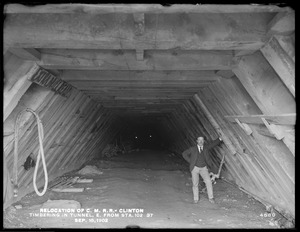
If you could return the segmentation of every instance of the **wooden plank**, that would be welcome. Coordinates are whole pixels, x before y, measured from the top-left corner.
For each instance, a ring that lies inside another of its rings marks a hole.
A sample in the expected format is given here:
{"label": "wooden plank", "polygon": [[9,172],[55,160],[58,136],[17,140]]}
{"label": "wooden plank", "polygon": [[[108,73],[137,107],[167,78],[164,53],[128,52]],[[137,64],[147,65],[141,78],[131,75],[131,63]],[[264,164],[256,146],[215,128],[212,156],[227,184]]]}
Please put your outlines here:
{"label": "wooden plank", "polygon": [[[100,117],[99,114],[103,109],[99,107],[95,107],[96,104],[90,101],[86,101],[89,103],[83,108],[78,108],[80,111],[85,112],[88,116],[84,120],[80,120],[80,117],[72,122],[67,128],[64,128],[64,131],[60,137],[56,141],[59,143],[64,144],[64,146],[57,146],[55,150],[50,151],[55,154],[60,153],[68,154],[60,157],[58,159],[54,159],[50,161],[50,166],[55,166],[58,162],[63,170],[66,168],[63,164],[64,159],[65,161],[69,157],[76,157],[77,153],[78,147],[85,145],[82,141],[86,138],[94,125]],[[67,136],[68,134],[74,136]],[[81,154],[82,156],[85,154]],[[55,169],[52,170],[55,171]]]}
{"label": "wooden plank", "polygon": [[275,37],[272,37],[261,49],[261,51],[264,56],[268,61],[274,69],[283,82],[293,95],[295,98],[295,64],[291,57],[286,53],[279,43]]}
{"label": "wooden plank", "polygon": [[198,81],[215,81],[219,79],[219,76],[212,71],[177,71],[179,70],[173,71],[170,70],[168,71],[117,71],[112,70],[108,71],[95,71],[89,70],[85,71],[81,70],[64,70],[60,78],[66,81],[102,81],[106,80],[115,81],[127,80],[134,81],[139,81],[146,80],[151,81],[149,80],[155,81],[170,80],[193,81],[191,80]]}
{"label": "wooden plank", "polygon": [[[278,186],[284,189],[293,189],[294,178],[294,162],[286,148],[272,139],[265,138],[259,135],[264,128],[263,132],[268,132],[268,137],[270,133],[264,126],[252,124],[250,126],[253,132],[251,137],[247,137],[246,139],[244,133],[237,133],[241,138],[246,147],[247,150],[252,151],[251,155],[253,156],[262,163],[263,163],[265,171],[271,174],[270,178],[274,181],[278,181]],[[229,112],[234,113],[238,112],[251,113],[260,112],[258,108],[253,107],[249,107],[249,104],[254,104],[248,96],[235,83],[234,79],[226,80],[222,79],[220,83],[214,83],[209,89],[213,87],[211,94],[219,95],[220,104]],[[239,127],[232,127],[233,130]]]}
{"label": "wooden plank", "polygon": [[[85,101],[86,100],[82,98],[82,94],[77,94],[79,93],[73,90],[71,95],[66,102],[61,99],[59,100],[65,104],[59,106],[59,107],[56,111],[48,121],[41,119],[44,124],[44,141],[43,145],[44,147],[44,151],[48,154],[45,158],[47,164],[49,168],[48,172],[50,173],[53,168],[57,169],[55,165],[50,165],[50,160],[57,159],[57,157],[53,155],[48,155],[51,151],[50,148],[55,140],[66,134],[62,133],[67,131],[62,125],[71,126],[74,121],[73,117],[72,117],[78,108],[76,106],[80,105],[82,107],[86,105]],[[39,148],[37,142],[37,137],[33,136],[29,141],[27,140],[23,146],[24,154],[30,153],[37,154]],[[24,181],[23,185],[27,186],[32,180],[29,178],[26,179],[24,175],[19,182]],[[37,176],[37,183],[41,184],[41,180],[43,176],[43,172],[39,172]]]}
{"label": "wooden plank", "polygon": [[[78,95],[81,95],[80,101],[74,102],[75,106],[74,106],[67,112],[69,116],[65,116],[62,126],[60,123],[56,129],[59,133],[53,132],[45,143],[44,150],[48,149],[49,159],[46,159],[48,167],[52,167],[50,168],[49,173],[57,171],[60,168],[66,168],[61,166],[60,159],[50,154],[65,154],[65,156],[73,155],[71,153],[65,152],[65,149],[68,149],[70,146],[74,148],[75,144],[71,142],[77,135],[78,127],[82,126],[82,120],[76,114],[77,110],[82,111],[86,109],[91,102],[87,97],[79,93]],[[51,149],[52,145],[54,141],[60,145]],[[42,177],[42,175],[38,175],[38,179]],[[87,113],[90,113],[90,111],[86,110]]]}
{"label": "wooden plank", "polygon": [[41,53],[37,50],[33,48],[9,48],[9,51],[20,58],[25,59],[23,60],[39,61],[41,58]]}
{"label": "wooden plank", "polygon": [[92,183],[93,181],[93,179],[79,179],[75,182],[78,183]]}
{"label": "wooden plank", "polygon": [[[90,143],[95,143],[97,138],[96,134],[100,131],[104,133],[106,132],[102,131],[102,127],[97,126],[101,123],[103,126],[107,121],[108,120],[112,120],[113,118],[114,117],[109,117],[110,115],[106,115],[107,110],[102,107],[98,105],[96,105],[96,111],[92,113],[87,114],[92,116],[85,120],[81,127],[86,128],[88,128],[87,129],[86,133],[82,135],[81,133],[76,133],[76,136],[74,136],[73,143],[77,144],[77,146],[73,147],[67,147],[67,150],[64,150],[64,152],[72,155],[61,157],[60,156],[59,163],[63,164],[62,165],[62,166],[69,165],[71,160],[76,160],[78,156],[87,158],[87,154],[84,151],[84,149],[88,149],[86,147],[90,146]],[[95,109],[95,107],[90,107],[88,113],[91,109]],[[66,140],[66,144],[70,141]],[[96,126],[96,129],[93,128]],[[88,142],[84,142],[82,141],[87,141]],[[81,132],[83,133],[82,129]]]}
{"label": "wooden plank", "polygon": [[218,133],[218,134],[223,140],[225,144],[229,150],[233,155],[236,154],[236,148],[235,148],[230,140],[225,133],[224,134],[218,123],[211,114],[207,108],[197,94],[196,95],[195,93],[194,98],[204,112],[207,117],[212,125]]}
{"label": "wooden plank", "polygon": [[268,25],[268,33],[271,34],[289,34],[295,31],[295,12],[291,10],[292,11],[286,12],[281,12],[276,14],[276,15]]}
{"label": "wooden plank", "polygon": [[4,156],[3,161],[3,206],[5,210],[6,206],[11,199],[12,199],[14,194],[13,191],[13,186],[11,180],[11,176],[9,171],[7,167],[7,164]]}
{"label": "wooden plank", "polygon": [[55,188],[50,190],[53,190],[51,191],[58,192],[68,192],[72,193],[77,192],[83,192],[84,190],[84,188],[62,188],[64,189],[57,188],[59,189]]}
{"label": "wooden plank", "polygon": [[281,7],[274,5],[262,5],[248,4],[232,5],[228,4],[224,5],[218,4],[175,4],[168,6],[164,6],[160,4],[51,4],[31,6],[27,6],[20,4],[7,4],[4,11],[6,14],[17,13],[61,13],[75,13],[82,12],[96,14],[119,13],[161,13],[170,14],[183,12],[190,13],[262,13],[285,12],[291,10],[286,7]]}
{"label": "wooden plank", "polygon": [[[108,14],[40,14],[36,13],[28,14],[7,14],[4,29],[4,43],[11,47],[26,48],[95,49],[142,49],[146,50],[157,49],[172,49],[179,48],[183,50],[257,50],[263,45],[266,38],[265,31],[266,25],[272,19],[272,14],[256,14],[256,18],[251,14],[237,13],[229,15],[219,14],[184,14],[180,13],[176,14],[151,14],[147,15],[146,20],[145,31],[143,35],[139,36],[134,36],[134,22],[131,14],[125,14],[117,15],[116,13]],[[29,22],[39,22],[37,23],[27,23]]]}
{"label": "wooden plank", "polygon": [[[295,100],[293,96],[287,89],[285,85],[277,75],[274,70],[263,56],[262,54],[257,52],[250,56],[245,56],[238,61],[236,68],[233,68],[233,71],[262,112],[264,114],[269,115],[286,114],[295,113],[296,109]],[[278,129],[282,131],[286,136],[283,141],[290,151],[294,154],[295,150],[295,144],[283,127],[283,125],[277,125]]]}
{"label": "wooden plank", "polygon": [[277,125],[295,125],[296,121],[296,113],[291,113],[291,114],[271,115],[227,115],[223,116],[229,121],[232,122],[236,122],[235,119],[237,119],[241,122],[253,124],[264,124],[261,118],[265,118],[267,120],[271,123]]}
{"label": "wooden plank", "polygon": [[221,71],[217,71],[216,74],[222,77],[227,79],[232,78],[235,74],[230,70],[219,70]]}
{"label": "wooden plank", "polygon": [[184,50],[178,50],[174,51],[166,50],[146,50],[142,48],[134,48],[137,50],[100,50],[96,48],[94,50],[80,49],[64,49],[60,50],[54,49],[40,49],[42,55],[42,59],[38,64],[46,69],[73,70],[150,70],[200,70],[230,70],[232,65],[233,65],[232,60],[233,57],[232,52],[224,51],[202,51],[200,52]]}
{"label": "wooden plank", "polygon": [[22,96],[27,90],[30,86],[31,82],[27,80],[32,76],[37,66],[27,62],[21,65],[21,67],[16,67],[14,68],[18,71],[11,73],[7,70],[4,69],[6,79],[17,79],[17,81],[11,86],[10,84],[6,84],[5,83],[3,93],[4,91],[3,119],[3,123],[17,105]]}
{"label": "wooden plank", "polygon": [[252,54],[257,51],[255,50],[238,50],[234,51],[234,56],[238,57],[239,56],[251,55]]}
{"label": "wooden plank", "polygon": [[280,45],[284,50],[291,58],[295,63],[295,33],[292,34],[288,36],[278,35],[273,36],[276,38]]}

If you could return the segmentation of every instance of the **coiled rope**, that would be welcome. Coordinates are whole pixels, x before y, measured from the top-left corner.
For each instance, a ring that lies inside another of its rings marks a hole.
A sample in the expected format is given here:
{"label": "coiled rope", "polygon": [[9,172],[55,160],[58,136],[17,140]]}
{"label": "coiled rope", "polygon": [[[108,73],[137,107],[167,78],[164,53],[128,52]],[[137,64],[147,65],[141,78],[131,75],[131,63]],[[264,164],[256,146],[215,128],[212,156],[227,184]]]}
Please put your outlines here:
{"label": "coiled rope", "polygon": [[[13,169],[14,183],[14,197],[17,197],[18,191],[18,172],[17,168],[18,158],[18,142],[19,128],[19,124],[21,117],[24,112],[30,112],[36,117],[37,121],[38,132],[39,144],[39,154],[38,154],[34,172],[33,177],[33,183],[34,189],[37,194],[37,195],[42,196],[44,195],[47,189],[48,183],[48,177],[47,168],[44,155],[43,143],[44,135],[43,126],[41,121],[38,115],[32,109],[28,108],[25,108],[27,109],[21,111],[18,116],[16,120],[15,126],[14,143],[14,164]],[[42,192],[39,192],[36,185],[36,180],[37,172],[40,160],[41,157],[42,159],[43,168],[44,172],[45,180],[44,188]]]}

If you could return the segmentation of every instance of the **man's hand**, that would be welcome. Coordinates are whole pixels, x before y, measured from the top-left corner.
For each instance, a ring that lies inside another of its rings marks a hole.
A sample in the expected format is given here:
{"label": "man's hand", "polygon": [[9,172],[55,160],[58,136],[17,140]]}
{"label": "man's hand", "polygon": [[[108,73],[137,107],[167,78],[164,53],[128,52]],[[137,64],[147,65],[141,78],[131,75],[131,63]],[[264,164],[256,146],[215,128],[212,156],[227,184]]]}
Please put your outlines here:
{"label": "man's hand", "polygon": [[221,137],[218,138],[220,139],[218,140],[223,141]]}

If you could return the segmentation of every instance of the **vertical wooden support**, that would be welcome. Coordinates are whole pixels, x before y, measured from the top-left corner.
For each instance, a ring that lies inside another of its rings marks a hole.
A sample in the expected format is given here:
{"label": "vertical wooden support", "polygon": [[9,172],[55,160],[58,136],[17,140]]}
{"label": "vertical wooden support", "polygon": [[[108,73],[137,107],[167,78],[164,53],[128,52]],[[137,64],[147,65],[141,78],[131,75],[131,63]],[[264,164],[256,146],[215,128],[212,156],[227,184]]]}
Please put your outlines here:
{"label": "vertical wooden support", "polygon": [[6,208],[6,206],[10,201],[13,197],[13,186],[11,182],[11,179],[9,171],[7,167],[7,162],[6,164],[5,155],[3,158],[3,200],[4,208]]}
{"label": "vertical wooden support", "polygon": [[210,122],[217,132],[219,136],[220,136],[231,153],[231,154],[235,155],[237,152],[235,148],[230,140],[227,136],[222,130],[215,119],[214,118],[209,111],[197,94],[196,95],[195,93],[194,98],[201,108],[207,117]]}
{"label": "vertical wooden support", "polygon": [[143,61],[144,59],[144,50],[140,49],[136,49],[136,57],[137,61]]}

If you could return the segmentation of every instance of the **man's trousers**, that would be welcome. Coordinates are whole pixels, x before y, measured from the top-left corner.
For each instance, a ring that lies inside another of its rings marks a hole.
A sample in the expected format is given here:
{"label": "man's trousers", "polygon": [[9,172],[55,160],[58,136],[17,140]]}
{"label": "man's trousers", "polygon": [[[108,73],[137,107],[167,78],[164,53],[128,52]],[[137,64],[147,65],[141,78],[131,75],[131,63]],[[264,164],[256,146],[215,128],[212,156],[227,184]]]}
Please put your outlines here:
{"label": "man's trousers", "polygon": [[208,196],[209,200],[213,198],[213,189],[211,180],[209,175],[208,170],[206,166],[201,168],[195,166],[191,172],[192,176],[193,188],[192,186],[194,200],[198,201],[199,199],[199,190],[198,186],[199,182],[199,174],[200,174],[204,181],[206,185]]}

